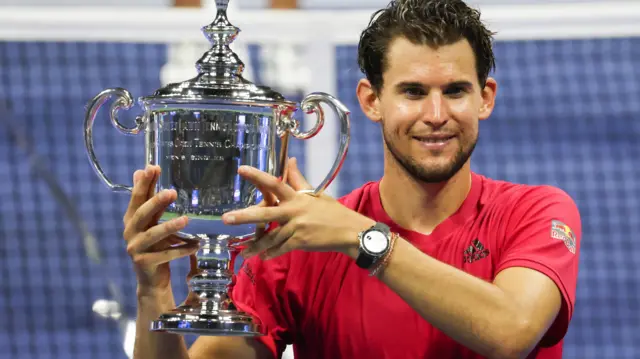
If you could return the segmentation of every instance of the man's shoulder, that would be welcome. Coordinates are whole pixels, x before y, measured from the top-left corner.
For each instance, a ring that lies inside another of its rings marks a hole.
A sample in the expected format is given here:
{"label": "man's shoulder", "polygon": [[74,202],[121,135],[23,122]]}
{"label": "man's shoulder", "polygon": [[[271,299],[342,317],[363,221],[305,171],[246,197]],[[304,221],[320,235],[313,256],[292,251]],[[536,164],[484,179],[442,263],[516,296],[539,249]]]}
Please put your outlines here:
{"label": "man's shoulder", "polygon": [[[504,181],[499,181],[488,179],[483,189],[483,202],[480,217],[489,220],[481,221],[490,231],[496,248],[506,248],[507,243],[520,243],[516,246],[533,247],[538,243],[548,243],[550,236],[557,227],[561,235],[575,235],[572,240],[567,242],[570,249],[575,248],[575,241],[579,239],[582,229],[580,211],[572,197],[560,187],[547,184],[527,184]],[[525,242],[513,238],[526,237]],[[500,235],[493,235],[496,233],[503,233]]]}
{"label": "man's shoulder", "polygon": [[563,202],[569,204],[575,204],[573,198],[564,190],[557,186],[546,184],[529,184],[495,179],[482,176],[483,180],[483,185],[482,202],[499,206],[522,205],[538,203],[540,204],[558,202]]}

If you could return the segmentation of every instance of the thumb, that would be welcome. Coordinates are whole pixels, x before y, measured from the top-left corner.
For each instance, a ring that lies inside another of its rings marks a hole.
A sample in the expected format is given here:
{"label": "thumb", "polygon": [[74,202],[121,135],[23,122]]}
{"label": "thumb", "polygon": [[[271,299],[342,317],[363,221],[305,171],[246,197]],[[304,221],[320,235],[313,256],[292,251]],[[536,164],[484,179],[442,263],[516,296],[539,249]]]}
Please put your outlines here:
{"label": "thumb", "polygon": [[300,171],[297,165],[297,158],[290,158],[288,161],[288,172],[287,176],[289,185],[296,191],[307,189],[314,189],[306,180]]}

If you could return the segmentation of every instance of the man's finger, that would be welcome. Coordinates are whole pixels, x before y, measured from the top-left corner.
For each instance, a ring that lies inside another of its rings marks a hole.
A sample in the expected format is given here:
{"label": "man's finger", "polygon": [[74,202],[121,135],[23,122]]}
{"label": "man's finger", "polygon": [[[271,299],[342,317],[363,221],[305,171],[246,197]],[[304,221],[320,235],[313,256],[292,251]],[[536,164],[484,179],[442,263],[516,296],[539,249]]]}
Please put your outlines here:
{"label": "man's finger", "polygon": [[264,234],[266,230],[266,224],[262,223],[260,223],[256,225],[256,229],[254,235],[254,240],[256,240],[262,237]]}
{"label": "man's finger", "polygon": [[168,205],[175,200],[177,195],[175,190],[163,190],[147,201],[141,206],[138,209],[131,217],[129,221],[130,225],[126,226],[124,236],[128,237],[144,231],[152,225],[152,219],[159,213],[165,210]]}
{"label": "man's finger", "polygon": [[295,240],[290,237],[288,239],[268,249],[261,254],[261,258],[264,260],[272,259],[283,255],[287,253],[296,249],[296,244]]}
{"label": "man's finger", "polygon": [[[261,238],[264,233],[266,229],[266,224],[262,223],[256,225],[256,229],[254,235],[254,239]],[[271,204],[265,199],[258,204],[257,207],[265,207]]]}
{"label": "man's finger", "polygon": [[150,252],[139,255],[134,258],[134,262],[143,266],[153,266],[157,265],[190,255],[198,251],[199,247],[199,243],[188,243],[181,245],[157,252]]}
{"label": "man's finger", "polygon": [[267,207],[253,206],[248,208],[225,213],[222,217],[224,223],[229,225],[252,224],[261,224],[275,222],[281,223],[287,221],[289,216],[286,211],[281,207]]}
{"label": "man's finger", "polygon": [[266,188],[262,186],[258,185],[256,185],[257,189],[261,192],[263,199],[264,200],[259,203],[263,203],[266,206],[273,206],[277,205],[278,201],[277,197]]}
{"label": "man's finger", "polygon": [[183,229],[188,223],[186,216],[182,216],[152,227],[145,232],[138,235],[130,242],[128,250],[138,253],[145,252],[152,248],[155,244],[161,241]]}
{"label": "man's finger", "polygon": [[267,173],[250,166],[241,166],[238,170],[238,174],[258,187],[265,196],[267,192],[275,195],[278,199],[282,201],[290,199],[296,195],[296,191],[275,177]]}
{"label": "man's finger", "polygon": [[[229,244],[233,247],[241,246],[245,244],[245,243],[249,241],[253,241],[263,236],[267,228],[268,223],[258,223],[257,222],[255,231],[253,234],[253,238],[247,241],[245,240],[235,243]],[[256,205],[250,207],[248,208],[257,207],[259,208],[262,207],[272,206],[265,200],[262,201]]]}
{"label": "man's finger", "polygon": [[279,232],[283,230],[283,227],[277,227],[272,231],[261,237],[247,244],[245,249],[241,253],[244,259],[248,259],[275,245],[275,240]]}
{"label": "man's finger", "polygon": [[[154,165],[156,166],[151,166],[151,170],[153,174],[152,180],[149,184],[148,194],[148,198],[152,198],[155,194],[156,192],[156,185],[160,177],[161,171],[161,170],[160,166]],[[163,213],[164,212],[158,212],[154,217],[152,221],[151,220],[151,225],[158,223],[159,220]]]}
{"label": "man's finger", "polygon": [[280,246],[283,242],[287,241],[294,233],[293,226],[289,225],[284,226],[275,228],[275,229],[256,241],[250,244],[242,253],[243,257],[248,258],[258,254],[262,253],[271,249],[272,248]]}
{"label": "man's finger", "polygon": [[296,158],[289,158],[289,169],[288,176],[287,180],[290,186],[296,191],[314,189],[312,185],[308,183],[298,167]]}
{"label": "man's finger", "polygon": [[155,187],[158,180],[161,172],[161,168],[159,166],[155,165],[151,166],[151,164],[148,169],[151,173],[151,180],[149,181],[148,188],[148,198],[154,197],[155,193]]}
{"label": "man's finger", "polygon": [[[269,206],[278,206],[278,200],[274,194],[269,192],[265,187],[257,186],[258,190],[262,193],[263,200],[257,205],[262,207]],[[267,223],[258,223],[256,226],[256,230],[254,236],[256,239],[262,237],[265,231],[266,231]]]}
{"label": "man's finger", "polygon": [[139,170],[135,172],[133,178],[134,184],[128,207],[124,217],[124,221],[127,222],[144,202],[145,203],[150,197],[149,194],[149,189],[150,183],[154,181],[155,174],[151,166],[147,166],[144,170]]}

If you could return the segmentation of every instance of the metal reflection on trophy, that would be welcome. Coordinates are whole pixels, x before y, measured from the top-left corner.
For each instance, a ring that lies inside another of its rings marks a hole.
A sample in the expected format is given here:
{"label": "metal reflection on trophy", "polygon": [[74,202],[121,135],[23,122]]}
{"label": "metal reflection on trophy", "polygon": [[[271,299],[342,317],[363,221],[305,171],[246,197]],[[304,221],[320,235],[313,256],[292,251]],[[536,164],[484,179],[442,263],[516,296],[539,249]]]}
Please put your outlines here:
{"label": "metal reflection on trophy", "polygon": [[[160,166],[162,171],[155,190],[174,189],[178,193],[177,200],[168,207],[160,222],[184,215],[189,216],[189,224],[180,235],[184,240],[199,240],[200,248],[197,254],[198,273],[189,280],[189,300],[151,323],[151,330],[184,334],[250,336],[265,334],[259,319],[238,309],[228,295],[233,273],[232,252],[236,244],[253,239],[255,226],[227,226],[222,223],[221,216],[226,212],[255,205],[262,201],[262,194],[250,183],[236,174],[240,165],[249,165],[278,177],[284,176],[289,138],[309,139],[321,131],[324,121],[321,103],[333,109],[341,123],[340,145],[337,157],[328,174],[315,190],[318,194],[333,182],[345,158],[349,142],[350,113],[342,103],[330,95],[322,93],[309,94],[298,104],[287,100],[280,94],[270,88],[253,84],[242,76],[244,65],[229,46],[240,31],[227,19],[228,0],[216,0],[217,14],[214,21],[201,29],[213,46],[196,62],[197,76],[183,82],[170,84],[137,101],[144,110],[133,128],[126,127],[118,119],[118,111],[131,109],[135,102],[127,89],[118,88],[106,89],[93,98],[87,108],[84,126],[85,144],[90,162],[99,178],[113,191],[128,193],[132,187],[113,183],[99,164],[93,146],[93,122],[101,106],[110,101],[110,115],[113,125],[122,133],[131,135],[145,133],[145,163]],[[309,115],[315,113],[317,121],[311,131],[302,131],[292,115],[300,109]]]}

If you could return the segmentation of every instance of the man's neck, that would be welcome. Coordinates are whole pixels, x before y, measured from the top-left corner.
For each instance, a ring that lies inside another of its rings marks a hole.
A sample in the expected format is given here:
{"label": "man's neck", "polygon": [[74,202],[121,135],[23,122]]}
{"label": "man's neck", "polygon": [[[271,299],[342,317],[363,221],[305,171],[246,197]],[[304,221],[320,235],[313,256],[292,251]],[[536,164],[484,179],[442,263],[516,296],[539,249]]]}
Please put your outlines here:
{"label": "man's neck", "polygon": [[385,165],[385,173],[380,183],[380,195],[383,208],[389,217],[397,224],[403,228],[425,234],[430,234],[436,227],[459,209],[469,193],[471,186],[470,162],[467,162],[452,178],[443,183],[429,184],[420,181],[412,177],[397,163]]}

